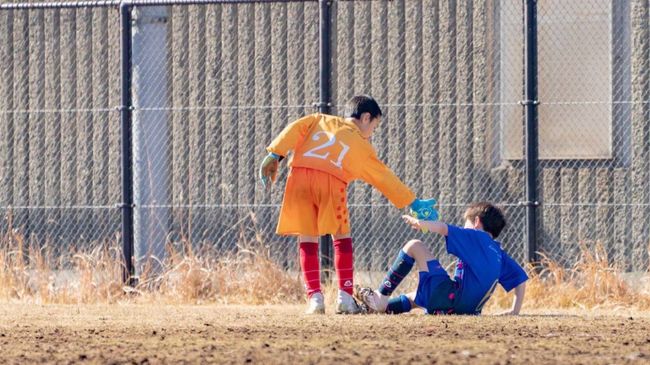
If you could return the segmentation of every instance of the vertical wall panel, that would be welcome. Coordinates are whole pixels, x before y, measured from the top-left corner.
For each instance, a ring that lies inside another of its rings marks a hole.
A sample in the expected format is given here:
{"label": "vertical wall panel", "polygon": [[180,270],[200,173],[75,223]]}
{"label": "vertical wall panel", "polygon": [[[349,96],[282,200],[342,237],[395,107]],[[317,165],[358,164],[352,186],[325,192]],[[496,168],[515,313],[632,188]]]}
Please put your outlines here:
{"label": "vertical wall panel", "polygon": [[[222,6],[213,5],[206,8],[205,23],[205,39],[206,45],[205,68],[206,72],[205,79],[205,102],[207,106],[215,107],[206,110],[205,137],[205,178],[204,183],[206,187],[206,205],[219,205],[223,202],[222,187],[222,178],[229,173],[222,171],[222,144],[221,140],[222,128],[222,110],[218,108],[221,102],[222,94],[221,82],[222,54],[222,33],[221,22]],[[214,208],[210,213],[210,222],[206,228],[206,235],[212,238],[217,237],[221,234],[220,226],[222,214],[222,209]]]}
{"label": "vertical wall panel", "polygon": [[[59,64],[61,68],[61,106],[64,110],[61,114],[61,128],[59,128],[61,144],[61,204],[65,206],[75,205],[77,201],[76,187],[76,175],[77,157],[76,148],[77,136],[76,113],[69,111],[77,108],[77,55],[76,51],[77,19],[76,9],[62,9],[61,14],[61,48]],[[76,217],[71,214],[69,210],[63,210],[61,220],[72,227],[77,227]],[[61,235],[67,238],[67,234],[73,235],[77,232],[59,230]]]}
{"label": "vertical wall panel", "polygon": [[[457,130],[456,111],[453,105],[457,101],[456,80],[457,71],[456,50],[456,14],[455,1],[440,1],[440,48],[439,55],[440,101],[442,105],[440,111],[440,122],[438,146],[440,163],[438,176],[440,192],[439,199],[441,203],[452,204],[456,202],[456,189],[455,185],[456,175],[456,136]],[[447,219],[456,219],[457,214],[456,210],[449,207],[445,215]]]}
{"label": "vertical wall panel", "polygon": [[[237,106],[238,100],[238,41],[238,10],[237,5],[224,5],[222,17],[222,94],[221,105],[225,107],[222,113],[222,134],[221,138],[222,154],[222,164],[223,178],[221,183],[222,189],[222,203],[230,205],[237,204],[238,190],[241,185],[238,178],[233,178],[240,175],[237,172],[239,167],[237,155],[240,151],[238,149],[238,116],[240,111],[233,107]],[[236,241],[236,226],[237,218],[235,209],[228,208],[224,210],[225,215],[222,220],[228,233],[223,239],[229,245]]]}
{"label": "vertical wall panel", "polygon": [[[288,75],[287,68],[290,66],[286,57],[287,53],[287,3],[273,3],[271,6],[271,88],[272,96],[271,103],[274,107],[271,114],[271,136],[275,137],[289,123],[288,110],[279,106],[287,105],[287,79]],[[277,202],[281,201],[283,192],[282,185],[278,184],[271,192],[273,201]],[[276,182],[286,181],[287,170],[286,166],[280,169]],[[270,139],[267,143],[271,143]]]}
{"label": "vertical wall panel", "polygon": [[13,10],[9,10],[0,12],[0,63],[2,67],[1,75],[3,80],[0,84],[0,206],[7,206],[13,204],[13,114],[9,112],[14,109],[13,96],[14,69],[13,50],[13,30],[14,14]]}
{"label": "vertical wall panel", "polygon": [[[271,5],[267,4],[255,4],[255,58],[254,71],[256,75],[267,75],[265,76],[256,78],[254,86],[255,94],[254,98],[257,104],[267,108],[255,108],[255,147],[253,156],[256,159],[254,164],[256,167],[260,160],[266,153],[266,147],[275,136],[271,135],[271,117],[272,109],[268,107],[272,104],[271,79],[272,54],[271,43],[271,9]],[[258,185],[256,189],[255,198],[255,204],[269,204],[271,195]],[[275,213],[265,209],[262,213],[274,218],[272,222],[276,222]],[[274,225],[268,224],[263,227],[266,232],[274,232]],[[280,189],[276,185],[275,190]],[[255,176],[257,179],[257,172],[255,172]],[[279,186],[280,181],[276,180]],[[286,165],[281,167],[286,168]]]}
{"label": "vertical wall panel", "polygon": [[170,37],[171,41],[171,99],[170,103],[172,123],[172,197],[172,202],[175,206],[173,212],[175,239],[190,238],[187,225],[189,218],[187,211],[183,206],[189,204],[189,136],[188,132],[189,112],[189,41],[189,15],[188,6],[173,6],[170,11],[172,33]]}
{"label": "vertical wall panel", "polygon": [[[29,127],[28,132],[29,154],[28,158],[29,206],[41,206],[45,203],[44,198],[45,183],[44,178],[45,165],[50,161],[44,161],[45,153],[45,144],[44,113],[40,112],[45,109],[45,43],[44,14],[43,10],[30,10],[29,16],[29,107],[33,112],[29,114]],[[30,232],[38,237],[44,232],[44,210],[30,210]]]}
{"label": "vertical wall panel", "polygon": [[401,177],[406,184],[419,195],[422,196],[422,182],[421,178],[424,167],[422,163],[422,154],[421,147],[423,143],[422,131],[433,127],[431,121],[422,119],[422,81],[423,77],[422,42],[423,25],[422,20],[422,3],[418,1],[405,1],[405,22],[403,30],[405,35],[404,66],[402,70],[405,74],[404,97],[400,100],[392,101],[396,103],[403,103],[408,105],[402,109],[404,114],[398,117],[393,123],[401,126],[405,130],[403,148],[406,154],[404,161],[405,171]]}
{"label": "vertical wall panel", "polygon": [[438,142],[440,126],[440,108],[436,105],[440,100],[439,87],[439,73],[438,69],[439,49],[439,27],[440,23],[439,12],[439,4],[437,0],[424,0],[422,7],[422,39],[422,101],[425,105],[422,110],[422,123],[428,127],[421,128],[422,140],[421,150],[422,160],[421,178],[422,182],[422,196],[439,198],[439,192],[438,181],[440,160],[438,156]]}
{"label": "vertical wall panel", "polygon": [[[383,55],[371,57],[371,67],[370,71],[371,83],[371,94],[382,105],[388,102],[388,60],[386,56],[389,52],[388,45],[388,2],[371,2],[371,11],[373,15],[371,19],[371,43],[373,47],[373,55]],[[371,213],[371,220],[370,224],[372,232],[381,232],[383,229],[386,212],[394,207],[383,207],[377,205],[387,204],[386,200],[377,189],[373,189],[371,194],[373,207]],[[376,149],[379,159],[386,162],[389,130],[388,124],[390,122],[387,114],[388,110],[384,106],[383,111],[382,125],[378,126],[373,134],[372,142]],[[380,249],[380,239],[373,243],[371,256],[367,260],[372,267],[382,267],[389,258],[384,257],[376,250]]]}
{"label": "vertical wall panel", "polygon": [[[14,151],[13,170],[14,174],[13,187],[13,201],[15,206],[29,206],[29,113],[25,112],[30,109],[29,98],[29,10],[21,10],[15,12],[13,41],[14,63],[17,67],[14,68],[14,107],[19,111],[14,116]],[[18,209],[14,212],[15,224],[24,229],[24,232],[29,232],[28,221],[29,209]]]}
{"label": "vertical wall panel", "polygon": [[[92,106],[96,109],[110,109],[109,96],[110,85],[109,80],[110,67],[108,63],[109,57],[109,27],[108,16],[109,8],[93,9],[92,16],[92,66]],[[93,191],[93,204],[104,205],[108,203],[108,181],[106,177],[108,173],[108,155],[109,149],[108,140],[109,112],[99,111],[93,113],[93,135],[92,139],[93,171],[92,181]],[[113,53],[118,48],[112,44]]]}
{"label": "vertical wall panel", "polygon": [[[205,166],[205,151],[206,147],[205,138],[206,112],[204,108],[206,106],[205,99],[206,43],[204,30],[206,23],[205,15],[206,7],[193,5],[189,9],[189,58],[188,62],[189,80],[189,119],[186,123],[187,128],[189,148],[188,155],[188,169],[189,201],[191,205],[205,205],[206,184],[204,184]],[[188,221],[192,242],[197,245],[203,240],[206,227],[206,210],[200,206],[188,211]]]}
{"label": "vertical wall panel", "polygon": [[560,254],[564,260],[562,263],[570,262],[575,258],[579,251],[578,242],[578,209],[577,205],[573,205],[578,194],[577,170],[570,168],[562,168],[560,173],[561,175],[561,216],[560,229],[561,235]]}
{"label": "vertical wall panel", "polygon": [[457,68],[457,97],[456,101],[459,105],[456,109],[457,119],[456,138],[457,142],[456,149],[456,198],[458,203],[466,203],[475,200],[474,181],[474,168],[472,156],[473,144],[473,130],[472,126],[473,114],[472,98],[473,94],[473,19],[473,12],[472,1],[468,0],[457,1],[457,39],[456,58],[458,63]]}
{"label": "vertical wall panel", "polygon": [[489,57],[491,45],[488,38],[493,31],[488,24],[488,5],[486,0],[473,1],[472,48],[472,62],[470,66],[473,87],[471,99],[473,103],[468,127],[471,131],[472,147],[470,156],[472,169],[471,174],[473,201],[480,201],[492,199],[492,191],[495,187],[490,183],[488,170],[491,166],[490,151],[487,146],[494,141],[488,140],[490,123],[489,118],[490,109],[494,108],[486,105],[489,100],[489,90],[488,71],[491,66]]}
{"label": "vertical wall panel", "polygon": [[650,56],[649,1],[633,1],[631,10],[632,40],[632,100],[635,102],[632,107],[632,164],[631,185],[632,203],[637,204],[646,204],[645,206],[633,206],[632,211],[632,234],[633,240],[632,259],[633,269],[638,271],[647,270],[648,266],[648,252],[650,244],[650,206],[650,191],[649,187],[650,179],[650,113]]}
{"label": "vertical wall panel", "polygon": [[[52,10],[45,13],[45,110],[58,110],[61,106],[61,74],[60,59],[61,55],[60,34],[60,10]],[[46,162],[44,180],[45,189],[44,204],[48,206],[59,206],[61,202],[61,167],[62,161],[60,136],[62,116],[60,112],[49,112],[44,114],[45,142],[44,158]],[[48,209],[46,213],[46,237],[54,237],[59,229],[61,212],[56,209]],[[105,174],[102,179],[109,180]]]}

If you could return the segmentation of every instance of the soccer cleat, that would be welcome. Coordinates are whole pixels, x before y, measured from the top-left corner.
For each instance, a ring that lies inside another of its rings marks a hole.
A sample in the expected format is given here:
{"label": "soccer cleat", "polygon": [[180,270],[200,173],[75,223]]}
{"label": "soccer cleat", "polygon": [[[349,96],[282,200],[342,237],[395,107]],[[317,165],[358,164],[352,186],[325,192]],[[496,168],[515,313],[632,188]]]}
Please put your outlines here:
{"label": "soccer cleat", "polygon": [[363,307],[359,305],[353,296],[344,291],[340,290],[338,292],[336,311],[334,312],[337,314],[362,314],[366,312]]}
{"label": "soccer cleat", "polygon": [[324,314],[325,312],[324,298],[322,294],[318,292],[313,294],[309,297],[309,302],[307,310],[304,312],[307,314]]}
{"label": "soccer cleat", "polygon": [[363,304],[367,307],[367,311],[370,313],[385,313],[388,303],[388,297],[383,295],[377,291],[367,287],[362,288],[357,288],[356,293],[357,298],[361,300]]}

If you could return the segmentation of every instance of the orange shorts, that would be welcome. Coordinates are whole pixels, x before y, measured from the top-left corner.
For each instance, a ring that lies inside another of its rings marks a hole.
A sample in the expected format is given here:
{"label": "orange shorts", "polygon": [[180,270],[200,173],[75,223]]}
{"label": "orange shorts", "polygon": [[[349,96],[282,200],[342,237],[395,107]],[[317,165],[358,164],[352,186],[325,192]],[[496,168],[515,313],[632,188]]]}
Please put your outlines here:
{"label": "orange shorts", "polygon": [[331,175],[321,171],[307,168],[292,168],[287,180],[276,233],[283,235],[303,235],[318,236],[328,234],[350,234],[350,226],[346,195],[347,183]]}

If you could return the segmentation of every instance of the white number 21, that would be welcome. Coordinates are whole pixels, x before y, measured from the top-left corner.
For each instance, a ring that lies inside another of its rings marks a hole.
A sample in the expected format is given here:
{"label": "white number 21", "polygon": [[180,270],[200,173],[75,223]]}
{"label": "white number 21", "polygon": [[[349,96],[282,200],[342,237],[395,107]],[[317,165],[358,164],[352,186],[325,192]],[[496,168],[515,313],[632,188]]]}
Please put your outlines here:
{"label": "white number 21", "polygon": [[[323,135],[325,136],[326,140],[325,142],[315,147],[304,153],[304,157],[311,157],[318,158],[323,160],[329,158],[330,152],[321,153],[321,154],[316,152],[327,148],[333,145],[337,142],[335,137],[332,133],[325,131],[319,131],[312,136],[312,140],[316,141],[320,140]],[[349,149],[349,146],[344,143],[339,141],[338,143],[342,146],[342,150],[339,155],[336,161],[330,160],[331,163],[340,169],[342,168],[342,161]]]}

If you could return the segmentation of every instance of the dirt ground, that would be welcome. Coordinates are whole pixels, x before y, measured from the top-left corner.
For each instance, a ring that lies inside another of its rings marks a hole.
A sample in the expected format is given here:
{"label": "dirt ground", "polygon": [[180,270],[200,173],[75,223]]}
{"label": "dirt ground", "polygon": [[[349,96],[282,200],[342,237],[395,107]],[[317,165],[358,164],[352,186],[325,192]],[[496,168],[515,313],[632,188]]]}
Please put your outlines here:
{"label": "dirt ground", "polygon": [[389,364],[412,363],[443,364],[650,364],[650,313],[620,313],[616,315],[555,313],[529,313],[520,317],[479,316],[425,316],[419,313],[396,316],[369,315],[363,316],[343,316],[339,315],[309,316],[302,314],[303,306],[139,305],[131,304],[103,305],[46,305],[0,304],[0,364],[49,363],[71,364],[76,363],[144,364],[165,363],[260,363],[340,363]]}

